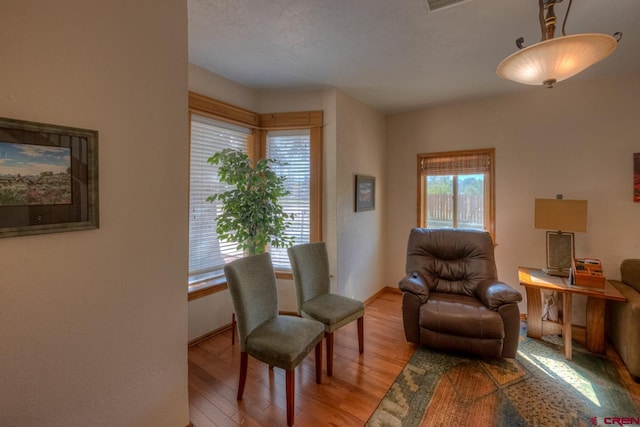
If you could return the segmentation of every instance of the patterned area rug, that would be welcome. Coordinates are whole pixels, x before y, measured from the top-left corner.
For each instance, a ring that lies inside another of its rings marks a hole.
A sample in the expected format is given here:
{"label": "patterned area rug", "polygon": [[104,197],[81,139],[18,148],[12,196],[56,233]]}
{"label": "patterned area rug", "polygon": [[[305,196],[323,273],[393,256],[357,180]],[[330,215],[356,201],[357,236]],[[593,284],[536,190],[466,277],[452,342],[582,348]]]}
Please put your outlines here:
{"label": "patterned area rug", "polygon": [[587,426],[609,424],[618,417],[622,422],[640,424],[640,411],[624,387],[613,364],[603,356],[591,354],[578,345],[573,346],[573,361],[565,360],[560,338],[555,337],[538,340],[528,338],[523,330],[516,359],[486,360],[437,352],[422,348],[417,349],[405,368],[396,379],[366,425],[371,427],[394,426],[490,426],[503,427],[526,426]]}

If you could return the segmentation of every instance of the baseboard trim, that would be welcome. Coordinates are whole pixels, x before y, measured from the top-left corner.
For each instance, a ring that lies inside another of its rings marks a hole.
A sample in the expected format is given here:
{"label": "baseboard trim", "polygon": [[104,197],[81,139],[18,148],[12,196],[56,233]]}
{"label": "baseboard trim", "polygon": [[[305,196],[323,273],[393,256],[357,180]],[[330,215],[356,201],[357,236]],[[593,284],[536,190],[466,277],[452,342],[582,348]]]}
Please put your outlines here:
{"label": "baseboard trim", "polygon": [[393,287],[387,287],[384,287],[378,291],[370,297],[364,301],[364,304],[367,305],[371,303],[373,301],[378,298],[383,294],[389,292],[396,293],[400,293],[402,292],[398,289]]}
{"label": "baseboard trim", "polygon": [[231,329],[232,325],[233,324],[229,323],[221,327],[211,331],[192,340],[188,342],[188,347],[194,346],[208,339],[225,332]]}

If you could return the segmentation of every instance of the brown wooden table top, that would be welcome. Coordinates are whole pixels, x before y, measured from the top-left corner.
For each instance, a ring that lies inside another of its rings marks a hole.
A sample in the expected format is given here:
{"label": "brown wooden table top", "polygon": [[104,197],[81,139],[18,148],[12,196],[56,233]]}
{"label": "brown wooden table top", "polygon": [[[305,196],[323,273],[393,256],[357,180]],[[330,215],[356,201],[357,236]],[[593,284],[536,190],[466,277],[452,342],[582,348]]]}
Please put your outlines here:
{"label": "brown wooden table top", "polygon": [[519,281],[522,286],[537,287],[537,288],[553,290],[560,292],[568,292],[574,294],[584,295],[591,297],[621,301],[626,301],[626,299],[609,281],[605,281],[605,287],[601,289],[599,288],[593,288],[571,285],[568,282],[568,278],[548,275],[541,269],[525,267],[518,267],[518,271]]}

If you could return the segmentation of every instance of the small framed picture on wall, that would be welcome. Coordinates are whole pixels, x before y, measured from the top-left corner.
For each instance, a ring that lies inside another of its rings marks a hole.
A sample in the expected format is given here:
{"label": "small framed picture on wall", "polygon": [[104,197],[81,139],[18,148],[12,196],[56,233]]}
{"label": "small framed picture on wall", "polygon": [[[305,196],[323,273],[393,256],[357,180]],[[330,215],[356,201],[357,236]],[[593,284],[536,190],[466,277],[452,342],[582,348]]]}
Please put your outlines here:
{"label": "small framed picture on wall", "polygon": [[375,208],[375,177],[360,175],[356,175],[355,180],[355,212],[374,210]]}
{"label": "small framed picture on wall", "polygon": [[98,215],[98,131],[5,118],[0,118],[0,238],[61,232],[95,229],[99,228]]}

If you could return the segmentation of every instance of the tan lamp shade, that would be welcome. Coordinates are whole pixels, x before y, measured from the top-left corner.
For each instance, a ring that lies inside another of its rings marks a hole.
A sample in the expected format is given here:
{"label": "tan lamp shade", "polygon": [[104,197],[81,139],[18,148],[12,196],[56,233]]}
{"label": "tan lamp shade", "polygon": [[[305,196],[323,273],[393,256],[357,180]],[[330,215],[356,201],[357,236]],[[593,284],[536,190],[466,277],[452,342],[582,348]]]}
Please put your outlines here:
{"label": "tan lamp shade", "polygon": [[530,85],[546,85],[550,88],[555,82],[559,82],[575,75],[610,55],[616,49],[617,41],[612,35],[590,33],[565,36],[549,39],[519,50],[502,61],[499,65],[496,72],[499,77]]}
{"label": "tan lamp shade", "polygon": [[541,229],[574,232],[586,232],[587,228],[587,200],[544,199],[535,199],[535,209],[534,228]]}

